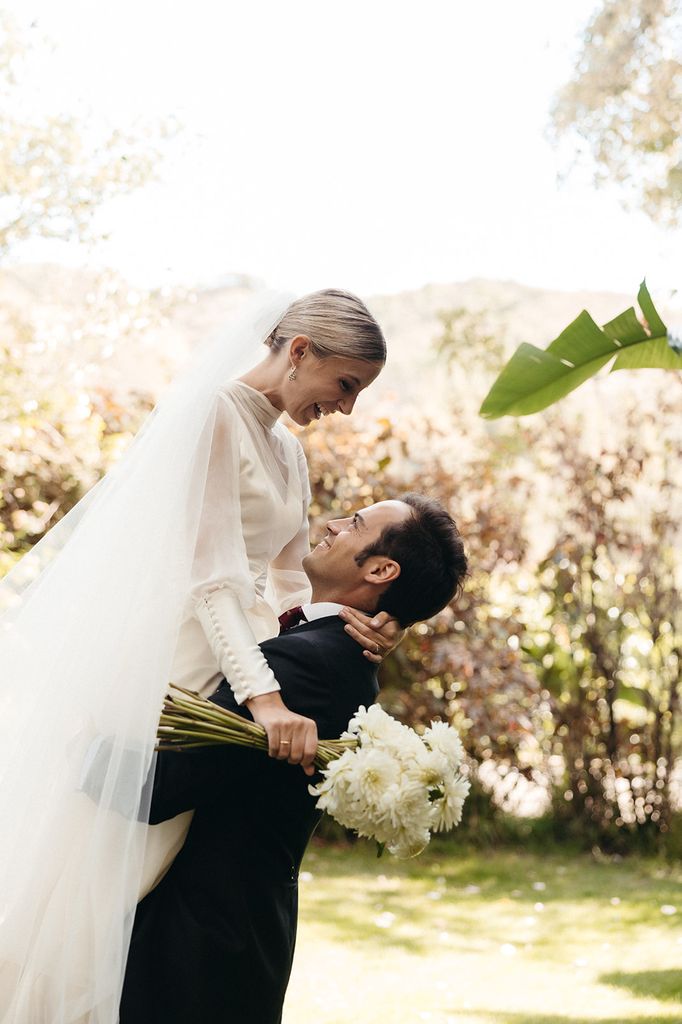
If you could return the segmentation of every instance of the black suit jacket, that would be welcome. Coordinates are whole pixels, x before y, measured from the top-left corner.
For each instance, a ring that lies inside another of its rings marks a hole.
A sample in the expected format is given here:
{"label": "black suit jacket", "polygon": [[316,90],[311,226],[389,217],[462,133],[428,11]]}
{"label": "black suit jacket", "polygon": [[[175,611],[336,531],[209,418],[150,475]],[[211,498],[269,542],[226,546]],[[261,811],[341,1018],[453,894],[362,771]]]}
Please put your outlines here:
{"label": "black suit jacket", "polygon": [[[158,754],[149,820],[154,824],[194,807],[195,813],[185,844],[162,882],[137,907],[121,1004],[121,1024],[278,1024],[291,969],[296,934],[298,870],[307,844],[321,815],[307,786],[321,777],[307,777],[301,768],[240,747],[217,747]],[[375,669],[335,615],[302,625],[260,646],[280,685],[287,707],[316,721],[320,738],[337,738],[359,706],[373,704],[378,692]],[[237,706],[230,688],[224,681],[211,700],[251,718],[247,708]]]}

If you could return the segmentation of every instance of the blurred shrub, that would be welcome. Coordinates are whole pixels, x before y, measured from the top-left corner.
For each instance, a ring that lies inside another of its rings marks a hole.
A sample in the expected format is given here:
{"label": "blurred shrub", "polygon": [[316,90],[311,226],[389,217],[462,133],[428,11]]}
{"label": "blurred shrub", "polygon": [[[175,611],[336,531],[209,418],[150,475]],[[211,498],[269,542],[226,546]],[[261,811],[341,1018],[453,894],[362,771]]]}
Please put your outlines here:
{"label": "blurred shrub", "polygon": [[135,387],[125,382],[126,368],[144,350],[146,334],[172,313],[175,293],[133,292],[114,274],[102,273],[91,280],[91,290],[82,302],[62,309],[54,308],[48,324],[30,309],[21,313],[6,306],[0,312],[0,576],[84,495],[121,455],[155,402],[149,387]]}
{"label": "blurred shrub", "polygon": [[[559,409],[522,424],[479,430],[456,409],[447,424],[413,413],[348,427],[341,421],[304,435],[313,486],[313,533],[319,537],[326,518],[415,488],[441,500],[456,518],[467,545],[473,574],[461,599],[430,622],[411,628],[404,643],[381,667],[381,700],[390,712],[417,727],[436,717],[452,722],[462,733],[476,787],[467,811],[473,832],[481,837],[550,836],[608,850],[653,849],[665,843],[679,799],[681,633],[679,600],[681,440],[673,400],[662,393],[654,414],[634,400],[621,408],[621,428],[610,444],[594,449],[587,423],[582,430]],[[530,543],[542,517],[552,520],[548,549],[538,560]],[[551,480],[551,504],[542,508],[538,479]]]}
{"label": "blurred shrub", "polygon": [[[554,813],[566,830],[615,850],[627,848],[633,840],[644,846],[656,845],[670,828],[672,812],[680,804],[675,765],[682,740],[680,670],[682,663],[682,606],[679,601],[680,543],[679,489],[682,439],[675,427],[675,403],[662,397],[656,416],[642,412],[635,405],[623,410],[624,431],[617,447],[590,454],[573,447],[567,425],[557,426],[555,438],[562,451],[561,472],[567,492],[572,495],[554,545],[537,570],[544,613],[527,621],[522,647],[534,665],[539,679],[554,699],[553,727],[543,743],[547,758],[554,766]],[[652,451],[646,444],[647,427],[656,427],[656,443]]]}

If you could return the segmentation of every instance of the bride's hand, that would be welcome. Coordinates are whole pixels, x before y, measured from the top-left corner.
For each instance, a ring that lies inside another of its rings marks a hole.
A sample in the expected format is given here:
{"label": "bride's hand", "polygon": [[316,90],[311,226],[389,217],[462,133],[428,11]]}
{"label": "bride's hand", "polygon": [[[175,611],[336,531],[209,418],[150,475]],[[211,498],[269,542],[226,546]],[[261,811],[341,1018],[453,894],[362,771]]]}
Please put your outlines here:
{"label": "bride's hand", "polygon": [[371,616],[361,611],[346,606],[339,614],[346,623],[345,629],[353,639],[363,647],[365,658],[379,664],[402,640],[405,633],[396,620],[387,613],[383,611]]}
{"label": "bride's hand", "polygon": [[301,764],[307,776],[314,774],[315,769],[313,763],[318,744],[317,726],[315,721],[290,711],[284,703],[278,690],[251,698],[245,702],[255,721],[266,730],[269,747],[269,756],[288,761],[291,764]]}

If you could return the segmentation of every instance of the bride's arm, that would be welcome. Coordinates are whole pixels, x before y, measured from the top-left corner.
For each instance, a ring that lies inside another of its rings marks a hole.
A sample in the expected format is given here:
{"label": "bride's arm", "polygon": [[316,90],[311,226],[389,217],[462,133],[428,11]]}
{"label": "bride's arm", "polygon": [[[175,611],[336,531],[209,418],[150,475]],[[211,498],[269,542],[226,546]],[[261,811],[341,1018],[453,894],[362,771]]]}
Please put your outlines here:
{"label": "bride's arm", "polygon": [[214,416],[207,426],[210,433],[210,449],[192,571],[191,593],[196,614],[220,669],[228,682],[239,704],[246,704],[254,719],[267,730],[270,755],[310,768],[317,748],[317,734],[314,722],[288,711],[279,694],[279,684],[260,651],[243,609],[255,601],[256,595],[243,537],[240,496],[239,417],[229,397],[220,393]]}
{"label": "bride's arm", "polygon": [[236,702],[240,705],[257,696],[279,691],[280,686],[258,647],[255,637],[238,598],[231,589],[228,582],[214,587],[203,594],[196,605],[195,611],[219,667],[233,691]]}
{"label": "bride's arm", "polygon": [[232,690],[238,704],[245,704],[255,721],[267,731],[269,755],[296,764],[301,764],[306,774],[313,775],[313,760],[317,750],[318,740],[316,722],[288,710],[279,693],[280,686],[260,650],[238,599],[228,586],[222,586],[205,593],[197,605],[196,612],[220,668]]}

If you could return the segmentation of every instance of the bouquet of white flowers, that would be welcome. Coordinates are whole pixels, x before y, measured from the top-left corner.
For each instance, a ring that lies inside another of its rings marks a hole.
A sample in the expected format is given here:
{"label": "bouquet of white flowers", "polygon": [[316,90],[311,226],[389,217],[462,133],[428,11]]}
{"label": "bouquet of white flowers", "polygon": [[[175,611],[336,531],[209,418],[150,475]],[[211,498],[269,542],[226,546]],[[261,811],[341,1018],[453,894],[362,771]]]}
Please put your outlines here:
{"label": "bouquet of white flowers", "polygon": [[317,807],[326,811],[342,825],[377,841],[380,853],[384,847],[399,858],[415,857],[428,844],[432,831],[446,831],[459,824],[470,783],[459,774],[464,751],[457,732],[444,722],[434,722],[420,735],[390,716],[378,705],[360,707],[340,740],[354,744],[338,756],[322,772],[325,781],[309,788],[311,794],[318,797]]}
{"label": "bouquet of white flowers", "polygon": [[[442,722],[434,722],[420,735],[388,714],[378,705],[360,708],[339,740],[320,740],[315,760],[324,780],[308,789],[317,799],[316,807],[328,813],[342,825],[377,841],[379,854],[386,848],[399,858],[415,857],[429,843],[432,831],[446,831],[459,824],[470,784],[460,773],[464,750],[456,730]],[[157,750],[177,750],[224,743],[236,744],[267,751],[268,743],[264,728],[185,689],[171,686],[181,696],[167,695],[158,731]]]}

